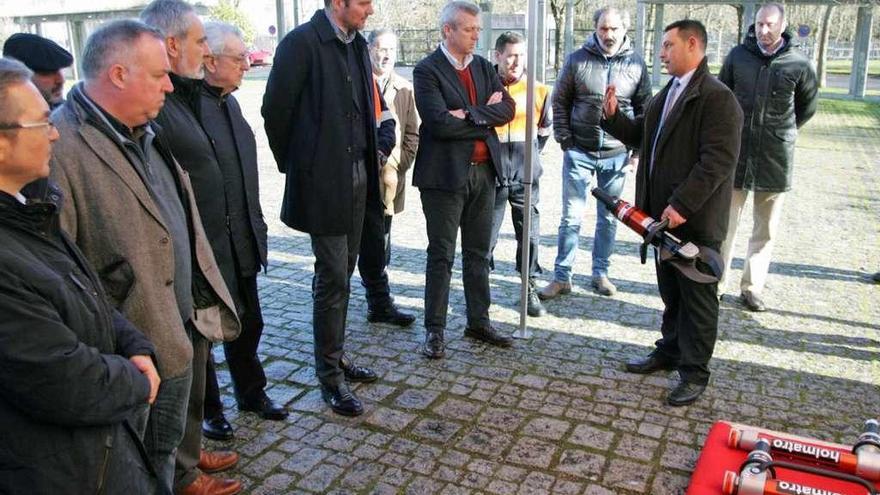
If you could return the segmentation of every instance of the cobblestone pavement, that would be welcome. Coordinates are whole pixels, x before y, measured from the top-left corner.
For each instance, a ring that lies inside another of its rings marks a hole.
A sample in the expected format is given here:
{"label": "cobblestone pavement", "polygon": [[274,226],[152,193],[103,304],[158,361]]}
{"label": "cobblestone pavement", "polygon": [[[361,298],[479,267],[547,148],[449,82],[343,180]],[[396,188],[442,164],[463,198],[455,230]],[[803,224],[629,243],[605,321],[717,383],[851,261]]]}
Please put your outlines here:
{"label": "cobblestone pavement", "polygon": [[[250,80],[238,94],[260,145],[262,202],[270,228],[270,267],[259,283],[267,325],[260,350],[270,382],[269,396],[288,404],[293,414],[284,422],[270,422],[235,410],[224,363],[219,373],[228,415],[236,429],[236,440],[228,444],[209,442],[209,448],[235,448],[243,457],[234,475],[242,479],[248,493],[639,494],[683,494],[707,430],[715,420],[725,419],[852,444],[864,419],[877,416],[880,399],[880,287],[866,278],[880,268],[878,245],[880,107],[823,99],[819,115],[806,127],[799,141],[795,186],[788,198],[766,296],[769,312],[747,313],[734,302],[723,302],[711,385],[700,401],[686,408],[668,408],[663,400],[676,375],[636,376],[621,371],[625,359],[646,354],[659,335],[660,305],[653,267],[638,264],[638,236],[620,227],[610,276],[620,289],[617,296],[605,299],[588,289],[594,207],[585,217],[572,294],[547,304],[550,315],[529,321],[535,335],[507,350],[489,347],[461,337],[465,321],[459,259],[454,269],[446,360],[428,361],[415,352],[423,335],[422,318],[426,235],[417,191],[407,194],[407,210],[394,220],[391,278],[397,303],[420,316],[409,330],[366,323],[363,291],[355,274],[345,347],[358,363],[374,367],[382,379],[356,388],[368,411],[354,420],[331,414],[321,402],[313,369],[310,290],[313,263],[307,237],[282,225],[277,219],[284,184],[267,148],[259,112],[264,83]],[[519,280],[513,267],[515,244],[509,223],[503,229],[492,277],[492,318],[502,330],[513,331],[518,323]],[[560,151],[552,142],[544,159],[541,263],[551,276],[560,208]],[[748,231],[745,227],[738,244],[733,280],[738,282]],[[624,198],[633,199],[631,179]]]}

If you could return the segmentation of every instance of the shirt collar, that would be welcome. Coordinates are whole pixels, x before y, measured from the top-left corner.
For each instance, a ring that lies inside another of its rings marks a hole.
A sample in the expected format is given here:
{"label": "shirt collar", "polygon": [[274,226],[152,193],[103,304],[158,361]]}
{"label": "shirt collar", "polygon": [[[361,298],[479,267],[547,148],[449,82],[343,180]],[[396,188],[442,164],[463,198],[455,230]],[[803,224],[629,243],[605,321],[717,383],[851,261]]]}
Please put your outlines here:
{"label": "shirt collar", "polygon": [[770,50],[766,50],[759,41],[758,46],[761,52],[766,56],[771,56],[775,54],[785,46],[785,38],[780,38],[775,47]]}
{"label": "shirt collar", "polygon": [[474,57],[473,54],[469,54],[466,56],[463,64],[461,63],[450,53],[445,45],[445,41],[440,43],[440,48],[443,53],[447,59],[454,68],[459,71],[466,69],[473,60]]}
{"label": "shirt collar", "polygon": [[101,107],[88,96],[84,90],[81,93],[86,104],[92,107],[93,113],[115,132],[119,140],[134,142],[139,142],[145,136],[150,140],[156,135],[149,121],[141,126],[130,129],[108,112]]}
{"label": "shirt collar", "polygon": [[26,206],[27,202],[27,201],[26,197],[21,194],[21,192],[16,192],[13,196],[17,201]]}
{"label": "shirt collar", "polygon": [[357,30],[353,30],[349,32],[343,31],[341,27],[337,25],[332,16],[332,12],[327,8],[325,8],[324,12],[336,35],[339,40],[345,44],[349,44],[354,41],[357,35]]}
{"label": "shirt collar", "polygon": [[681,88],[686,88],[693,76],[696,70],[696,68],[690,71],[684,75],[678,78],[677,80]]}

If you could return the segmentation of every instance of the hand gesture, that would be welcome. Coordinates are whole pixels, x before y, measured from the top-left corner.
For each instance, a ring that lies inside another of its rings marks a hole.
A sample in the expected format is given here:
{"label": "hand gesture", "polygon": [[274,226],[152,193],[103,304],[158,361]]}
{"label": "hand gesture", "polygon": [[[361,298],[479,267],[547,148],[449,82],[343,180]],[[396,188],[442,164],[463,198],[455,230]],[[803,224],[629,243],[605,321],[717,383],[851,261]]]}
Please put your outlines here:
{"label": "hand gesture", "polygon": [[454,117],[461,119],[465,119],[466,115],[463,109],[458,109],[454,110],[449,110],[449,113]]}
{"label": "hand gesture", "polygon": [[605,118],[609,118],[615,115],[617,111],[618,103],[616,96],[616,86],[612,84],[607,86],[603,103],[603,110]]}
{"label": "hand gesture", "polygon": [[487,102],[487,105],[491,105],[499,103],[502,101],[503,96],[502,92],[498,91],[495,91],[489,98]]}

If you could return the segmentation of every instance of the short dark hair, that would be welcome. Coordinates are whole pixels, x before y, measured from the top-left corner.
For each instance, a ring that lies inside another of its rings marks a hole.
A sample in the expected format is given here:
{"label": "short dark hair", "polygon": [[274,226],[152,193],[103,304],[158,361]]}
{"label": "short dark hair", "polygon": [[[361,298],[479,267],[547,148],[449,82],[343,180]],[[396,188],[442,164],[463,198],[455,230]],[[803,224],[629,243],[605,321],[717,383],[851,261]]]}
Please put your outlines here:
{"label": "short dark hair", "polygon": [[682,20],[676,21],[668,25],[664,28],[664,32],[667,32],[673,29],[678,29],[680,37],[685,40],[690,36],[695,36],[700,43],[704,51],[707,46],[707,32],[705,26],[700,21],[692,19],[684,19]]}
{"label": "short dark hair", "polygon": [[0,59],[0,123],[7,124],[13,124],[12,120],[18,118],[22,112],[20,106],[15,102],[9,100],[8,95],[9,88],[21,84],[28,83],[33,75],[33,72],[22,63],[15,59],[5,57]]}
{"label": "short dark hair", "polygon": [[524,36],[517,32],[513,31],[506,31],[497,38],[495,45],[495,51],[500,53],[504,51],[504,50],[508,44],[520,44],[526,41]]}
{"label": "short dark hair", "polygon": [[84,47],[81,64],[84,80],[95,80],[102,71],[112,64],[122,61],[127,62],[137,40],[144,35],[150,36],[164,42],[165,38],[162,32],[158,29],[136,20],[125,19],[110,22],[101,26],[90,35]]}

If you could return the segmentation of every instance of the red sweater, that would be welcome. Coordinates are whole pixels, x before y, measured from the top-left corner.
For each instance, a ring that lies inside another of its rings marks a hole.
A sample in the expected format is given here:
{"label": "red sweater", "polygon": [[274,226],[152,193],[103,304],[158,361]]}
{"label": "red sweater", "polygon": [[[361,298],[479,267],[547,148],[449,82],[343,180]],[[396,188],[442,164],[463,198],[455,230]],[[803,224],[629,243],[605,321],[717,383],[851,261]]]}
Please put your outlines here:
{"label": "red sweater", "polygon": [[[476,88],[471,74],[470,65],[462,70],[456,70],[459,79],[466,90],[471,104],[477,106],[476,95]],[[470,161],[473,162],[488,162],[491,158],[487,144],[484,140],[476,140],[473,152]]]}

